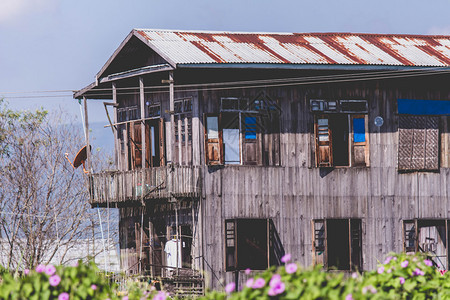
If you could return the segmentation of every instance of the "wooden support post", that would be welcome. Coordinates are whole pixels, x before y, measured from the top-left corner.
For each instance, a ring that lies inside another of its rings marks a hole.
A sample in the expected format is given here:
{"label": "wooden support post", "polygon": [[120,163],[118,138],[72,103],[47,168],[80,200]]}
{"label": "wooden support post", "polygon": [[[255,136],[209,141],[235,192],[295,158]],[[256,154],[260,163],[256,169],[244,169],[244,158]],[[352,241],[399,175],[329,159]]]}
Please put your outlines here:
{"label": "wooden support post", "polygon": [[174,94],[173,71],[169,71],[169,101],[170,121],[166,122],[167,132],[166,146],[167,164],[169,164],[173,163],[173,149],[174,127],[173,125],[174,121]]}
{"label": "wooden support post", "polygon": [[[118,128],[116,126],[117,130],[114,131],[114,137],[115,157],[115,162],[118,170],[122,170],[121,159],[121,154],[120,143],[118,140],[118,134],[117,132]],[[117,124],[117,102],[118,104],[117,97],[117,89],[116,84],[114,81],[112,84],[112,94],[114,106],[113,107],[113,124]]]}
{"label": "wooden support post", "polygon": [[145,176],[145,171],[147,159],[146,154],[147,153],[146,149],[147,145],[146,144],[145,119],[145,109],[144,84],[143,77],[141,76],[139,77],[140,95],[140,102],[141,124],[141,169],[142,173],[141,188],[142,189],[141,196],[141,200],[143,207],[144,205],[144,198],[146,193]]}
{"label": "wooden support post", "polygon": [[179,274],[179,268],[178,264],[179,260],[179,255],[181,255],[181,253],[179,253],[181,250],[181,242],[179,232],[179,227],[178,229],[179,224],[178,219],[178,201],[176,198],[175,203],[175,212],[176,230],[176,254],[177,252],[176,261],[176,265],[177,277]]}
{"label": "wooden support post", "polygon": [[85,136],[86,141],[87,165],[87,171],[91,172],[91,155],[90,150],[89,135],[89,131],[88,114],[87,101],[86,97],[83,97],[84,104],[84,108]]}

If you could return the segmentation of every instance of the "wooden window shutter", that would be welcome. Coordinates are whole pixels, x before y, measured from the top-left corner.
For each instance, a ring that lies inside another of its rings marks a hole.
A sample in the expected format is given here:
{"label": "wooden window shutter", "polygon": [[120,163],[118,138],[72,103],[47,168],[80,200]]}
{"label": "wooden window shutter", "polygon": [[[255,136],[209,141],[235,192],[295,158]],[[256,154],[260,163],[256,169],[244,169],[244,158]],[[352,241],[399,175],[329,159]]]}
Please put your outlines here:
{"label": "wooden window shutter", "polygon": [[163,166],[166,164],[165,157],[165,123],[163,118],[159,118],[159,131],[158,129],[159,135],[159,157],[160,161],[159,166]]}
{"label": "wooden window shutter", "polygon": [[268,219],[269,240],[268,248],[269,252],[269,266],[274,265],[280,265],[282,264],[281,259],[285,254],[284,248],[274,223],[272,219]]}
{"label": "wooden window shutter", "polygon": [[351,115],[351,152],[352,166],[369,166],[369,144],[368,123],[368,119],[367,115]]}
{"label": "wooden window shutter", "polygon": [[152,128],[148,122],[146,122],[145,125],[145,138],[146,150],[144,163],[144,167],[147,168],[153,166],[153,159],[151,154],[152,142],[153,142],[152,139],[151,128]]}
{"label": "wooden window shutter", "polygon": [[404,252],[409,253],[414,253],[418,251],[417,227],[417,223],[416,220],[404,220],[403,223],[404,248]]}
{"label": "wooden window shutter", "polygon": [[141,127],[141,123],[138,121],[133,123],[133,128],[134,128],[133,132],[134,136],[133,135],[134,155],[134,167],[137,168],[141,168],[142,164],[142,144]]}
{"label": "wooden window shutter", "polygon": [[360,219],[349,219],[350,227],[350,262],[350,266],[351,270],[360,271],[362,270],[362,228]]}
{"label": "wooden window shutter", "polygon": [[318,220],[312,220],[313,252],[313,264],[316,265],[320,264],[325,266],[326,262],[326,234],[325,229],[326,231],[325,221],[322,219]]}
{"label": "wooden window shutter", "polygon": [[226,271],[232,271],[236,270],[237,262],[237,244],[236,246],[237,238],[236,236],[237,228],[236,220],[232,219],[230,220],[225,220],[225,265]]}
{"label": "wooden window shutter", "polygon": [[320,115],[315,117],[315,128],[316,150],[316,161],[317,167],[329,167],[333,166],[332,147],[332,133],[330,127],[330,120],[328,116],[324,115]]}
{"label": "wooden window shutter", "polygon": [[205,148],[206,164],[211,165],[218,165],[223,164],[223,160],[222,133],[220,129],[220,116],[216,114],[204,114],[204,124]]}
{"label": "wooden window shutter", "polygon": [[242,136],[243,160],[243,165],[257,165],[262,163],[261,156],[261,132],[260,128],[261,124],[258,116],[250,114],[242,114],[241,117],[243,131]]}
{"label": "wooden window shutter", "polygon": [[420,116],[400,115],[399,122],[398,169],[401,170],[439,170],[439,118],[430,116]]}

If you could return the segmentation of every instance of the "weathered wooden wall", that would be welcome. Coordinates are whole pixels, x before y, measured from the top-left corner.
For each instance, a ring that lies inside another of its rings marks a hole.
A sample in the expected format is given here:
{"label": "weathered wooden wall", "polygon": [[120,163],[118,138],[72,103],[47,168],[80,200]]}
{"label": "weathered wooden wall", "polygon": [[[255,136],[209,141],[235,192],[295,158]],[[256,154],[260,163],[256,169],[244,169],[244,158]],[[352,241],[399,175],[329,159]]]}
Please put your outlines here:
{"label": "weathered wooden wall", "polygon": [[[209,90],[194,92],[175,92],[175,99],[193,97],[193,140],[190,152],[192,165],[202,168],[202,192],[194,241],[196,245],[195,266],[204,270],[209,287],[220,287],[220,280],[233,281],[233,274],[224,272],[224,220],[228,218],[271,218],[274,222],[286,252],[292,254],[294,260],[308,267],[313,260],[311,220],[323,218],[357,218],[362,219],[363,269],[372,269],[389,251],[403,251],[402,220],[418,218],[450,219],[450,117],[440,117],[440,171],[436,173],[428,172],[399,173],[397,169],[398,121],[396,100],[400,98],[413,99],[450,100],[449,88],[427,79],[409,80],[363,82],[272,88]],[[250,100],[264,90],[271,98],[278,101],[281,107],[280,166],[231,166],[209,167],[205,165],[203,113],[219,113],[220,97],[246,97]],[[341,167],[328,170],[315,168],[314,151],[313,115],[310,111],[309,99],[356,99],[367,100],[369,105],[369,121],[370,167]],[[161,102],[162,117],[168,120],[168,93],[146,95],[152,103]],[[378,128],[373,123],[375,116],[383,116],[384,125]],[[184,161],[174,161],[183,165]]]}
{"label": "weathered wooden wall", "polygon": [[[224,255],[218,256],[224,250],[224,220],[230,218],[269,218],[273,219],[287,253],[291,253],[294,260],[306,266],[311,265],[313,257],[311,220],[323,218],[362,218],[363,268],[367,270],[375,268],[378,261],[383,259],[391,251],[403,251],[402,220],[418,218],[445,219],[450,217],[450,207],[449,122],[448,117],[441,117],[440,136],[441,140],[440,155],[441,168],[439,173],[419,172],[402,174],[397,171],[398,123],[396,100],[400,98],[418,99],[449,100],[448,91],[413,90],[414,84],[407,84],[402,88],[397,88],[394,84],[353,84],[275,89],[267,89],[267,94],[281,102],[281,167],[247,166],[226,166],[222,168],[204,167],[204,191],[202,204],[204,208],[203,243],[204,256],[215,272],[209,284],[216,287],[220,286],[215,278],[225,278],[228,283],[234,280],[233,274],[224,272]],[[328,171],[314,167],[313,132],[313,117],[309,109],[309,99],[363,99],[369,102],[370,167],[350,168],[346,166]],[[234,91],[204,92],[200,96],[202,112],[217,112],[221,97],[253,97],[259,90],[232,90]],[[385,122],[381,128],[375,126],[373,121],[376,116],[382,116]],[[223,222],[217,222],[219,215]],[[245,274],[240,281],[245,282]]]}

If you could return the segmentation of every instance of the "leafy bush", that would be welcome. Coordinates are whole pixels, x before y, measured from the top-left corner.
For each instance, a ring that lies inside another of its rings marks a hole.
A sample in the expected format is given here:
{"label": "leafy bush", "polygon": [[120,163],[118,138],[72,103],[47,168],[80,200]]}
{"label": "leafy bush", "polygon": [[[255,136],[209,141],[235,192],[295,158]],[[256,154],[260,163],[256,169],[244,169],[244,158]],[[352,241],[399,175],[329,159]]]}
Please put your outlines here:
{"label": "leafy bush", "polygon": [[[450,279],[448,274],[433,267],[432,262],[422,255],[392,254],[377,269],[361,274],[357,273],[349,274],[334,272],[324,272],[321,266],[310,269],[301,269],[297,264],[289,262],[289,255],[284,258],[286,265],[278,268],[273,267],[262,273],[248,279],[242,290],[234,293],[234,283],[227,284],[224,292],[212,291],[200,299],[206,300],[275,299],[343,299],[347,300],[358,299],[450,299]],[[162,291],[155,291],[154,287],[146,283],[135,282],[127,286],[129,290],[122,294],[116,290],[118,286],[110,284],[105,276],[100,273],[94,263],[84,264],[80,262],[77,266],[69,267],[39,266],[33,271],[25,270],[21,277],[17,278],[6,271],[1,274],[0,293],[0,299],[56,299],[60,300],[71,299],[149,299],[160,300],[171,299],[168,294]]]}
{"label": "leafy bush", "polygon": [[52,265],[38,265],[35,270],[25,270],[20,278],[16,278],[13,274],[7,273],[2,273],[2,281],[0,285],[0,299],[34,299],[38,300],[45,299],[56,299],[60,300],[73,299],[116,299],[117,297],[113,291],[114,286],[111,287],[107,279],[103,276],[99,275],[99,271],[94,263],[84,264],[80,263],[71,267],[55,267]]}
{"label": "leafy bush", "polygon": [[321,265],[311,269],[301,269],[294,263],[289,263],[277,269],[272,268],[253,278],[248,279],[242,290],[234,293],[234,283],[230,283],[225,287],[226,292],[213,292],[206,295],[203,299],[213,300],[228,299],[232,300],[247,299],[342,299],[350,300],[355,299],[450,299],[450,283],[448,275],[432,266],[432,262],[422,255],[393,254],[387,258],[383,264],[379,264],[378,269],[361,274],[355,272],[350,276],[345,277],[343,273],[329,272],[323,272]]}

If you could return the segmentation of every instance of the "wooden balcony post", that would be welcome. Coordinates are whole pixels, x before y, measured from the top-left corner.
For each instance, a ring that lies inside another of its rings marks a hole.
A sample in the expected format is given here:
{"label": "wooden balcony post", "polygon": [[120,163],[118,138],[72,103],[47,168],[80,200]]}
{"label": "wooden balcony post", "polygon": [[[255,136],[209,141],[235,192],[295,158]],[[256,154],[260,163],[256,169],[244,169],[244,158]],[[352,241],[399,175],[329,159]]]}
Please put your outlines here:
{"label": "wooden balcony post", "polygon": [[169,105],[170,121],[166,123],[167,131],[166,146],[167,164],[169,164],[173,163],[173,148],[174,126],[173,127],[174,120],[174,90],[173,71],[169,71]]}
{"label": "wooden balcony post", "polygon": [[139,77],[140,93],[140,97],[141,131],[141,170],[142,174],[141,179],[141,200],[143,207],[144,205],[144,199],[146,191],[145,178],[145,171],[147,159],[146,154],[147,153],[146,149],[147,145],[146,144],[145,119],[145,109],[144,84],[143,77],[141,76]]}

